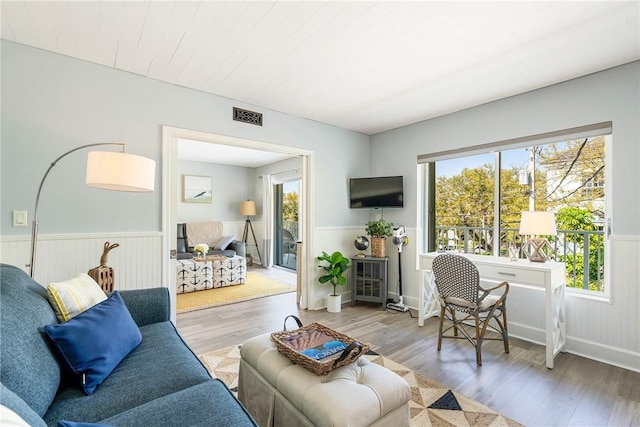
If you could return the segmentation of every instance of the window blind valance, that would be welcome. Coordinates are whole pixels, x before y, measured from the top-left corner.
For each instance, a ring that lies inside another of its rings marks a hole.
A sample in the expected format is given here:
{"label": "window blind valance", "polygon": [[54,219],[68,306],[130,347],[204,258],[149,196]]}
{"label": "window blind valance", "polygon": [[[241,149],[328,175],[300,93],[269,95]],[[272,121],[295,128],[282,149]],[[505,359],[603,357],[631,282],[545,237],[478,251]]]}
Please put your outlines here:
{"label": "window blind valance", "polygon": [[475,146],[419,155],[417,159],[418,164],[422,164],[437,161],[445,160],[465,156],[488,153],[501,150],[506,148],[511,149],[528,147],[536,145],[542,145],[551,143],[603,135],[608,135],[612,133],[612,122],[608,121],[599,123],[555,131],[505,140],[477,145]]}

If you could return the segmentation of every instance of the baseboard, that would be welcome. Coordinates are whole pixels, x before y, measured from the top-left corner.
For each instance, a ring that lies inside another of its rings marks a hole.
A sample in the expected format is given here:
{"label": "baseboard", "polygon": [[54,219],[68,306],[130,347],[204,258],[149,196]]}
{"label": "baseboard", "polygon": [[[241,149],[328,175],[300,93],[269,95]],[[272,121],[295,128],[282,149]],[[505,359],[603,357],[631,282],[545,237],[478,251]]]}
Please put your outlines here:
{"label": "baseboard", "polygon": [[[636,372],[640,372],[640,353],[626,350],[593,342],[582,340],[568,335],[565,350],[568,353],[614,366]],[[544,330],[513,322],[509,322],[509,336],[539,345],[545,346],[546,340],[546,335]],[[407,297],[403,300],[407,303]],[[408,304],[412,309],[415,308]]]}
{"label": "baseboard", "polygon": [[509,336],[520,339],[529,342],[540,345],[545,346],[546,340],[546,333],[544,330],[526,325],[510,321],[507,318],[508,324],[508,328]]}
{"label": "baseboard", "polygon": [[[565,351],[568,353],[622,368],[636,372],[640,372],[640,353],[634,352],[594,342],[583,340],[573,337],[567,336]],[[546,335],[544,330],[539,329],[516,323],[510,321],[509,326],[509,335],[513,337],[544,346],[546,342]]]}
{"label": "baseboard", "polygon": [[628,351],[623,349],[612,347],[571,337],[567,337],[567,352],[572,354],[632,371],[640,373],[640,353]]}

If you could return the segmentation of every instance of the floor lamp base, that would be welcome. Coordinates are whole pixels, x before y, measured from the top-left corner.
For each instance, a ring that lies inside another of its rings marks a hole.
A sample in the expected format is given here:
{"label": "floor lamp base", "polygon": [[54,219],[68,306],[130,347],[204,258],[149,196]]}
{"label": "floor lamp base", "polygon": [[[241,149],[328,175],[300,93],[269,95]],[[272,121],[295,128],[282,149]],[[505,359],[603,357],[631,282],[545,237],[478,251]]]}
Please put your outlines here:
{"label": "floor lamp base", "polygon": [[248,241],[247,243],[249,231],[250,230],[254,241],[257,253],[261,263],[262,263],[262,259],[257,242],[252,224],[250,219],[248,217],[245,222],[245,227],[244,229],[242,241],[244,242],[247,247],[248,245]]}

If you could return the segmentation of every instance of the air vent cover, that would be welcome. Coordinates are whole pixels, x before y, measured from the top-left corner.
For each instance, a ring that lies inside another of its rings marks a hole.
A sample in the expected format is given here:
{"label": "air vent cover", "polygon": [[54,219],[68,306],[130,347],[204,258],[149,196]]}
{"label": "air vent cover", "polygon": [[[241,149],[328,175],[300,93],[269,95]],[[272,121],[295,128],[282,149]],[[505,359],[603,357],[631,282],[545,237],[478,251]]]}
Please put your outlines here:
{"label": "air vent cover", "polygon": [[242,109],[233,106],[233,120],[236,121],[247,123],[255,125],[262,126],[262,120],[263,114],[261,113],[251,111]]}

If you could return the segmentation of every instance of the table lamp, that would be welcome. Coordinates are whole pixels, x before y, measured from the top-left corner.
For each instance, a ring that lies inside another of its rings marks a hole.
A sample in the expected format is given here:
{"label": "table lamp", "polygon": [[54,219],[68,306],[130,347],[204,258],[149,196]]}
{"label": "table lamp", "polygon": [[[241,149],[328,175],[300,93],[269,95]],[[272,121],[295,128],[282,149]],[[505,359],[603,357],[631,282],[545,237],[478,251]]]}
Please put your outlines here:
{"label": "table lamp", "polygon": [[122,152],[89,152],[87,160],[86,184],[91,187],[118,191],[139,192],[150,192],[154,190],[155,176],[155,161],[142,156],[132,155],[125,152],[126,145],[122,143],[96,143],[77,147],[64,153],[51,163],[44,175],[39,185],[36,197],[32,227],[30,262],[30,276],[33,277],[34,273],[38,232],[38,207],[40,195],[45,181],[52,168],[63,158],[76,151],[90,147],[111,145],[120,147]]}
{"label": "table lamp", "polygon": [[262,261],[260,252],[258,247],[257,242],[250,218],[248,217],[257,215],[256,202],[248,199],[246,201],[242,201],[240,205],[239,212],[241,215],[246,216],[245,227],[244,229],[242,241],[247,245],[248,234],[249,230],[251,231],[258,255],[259,259]]}
{"label": "table lamp", "polygon": [[536,236],[557,235],[554,212],[536,211],[523,211],[521,217],[519,232],[520,235],[529,235],[530,239],[523,245],[523,250],[530,262],[546,262],[549,258],[548,253],[550,254],[553,250],[549,242],[546,238],[534,237]]}

